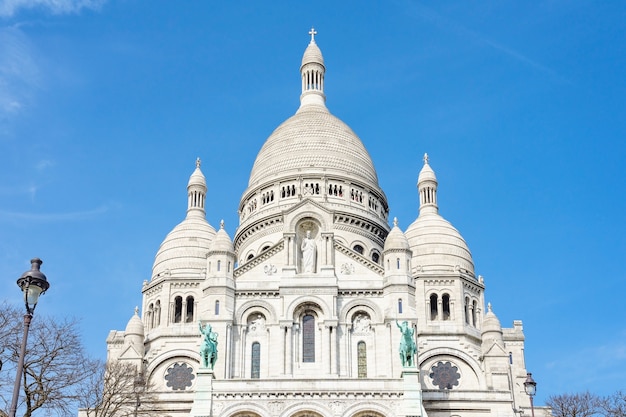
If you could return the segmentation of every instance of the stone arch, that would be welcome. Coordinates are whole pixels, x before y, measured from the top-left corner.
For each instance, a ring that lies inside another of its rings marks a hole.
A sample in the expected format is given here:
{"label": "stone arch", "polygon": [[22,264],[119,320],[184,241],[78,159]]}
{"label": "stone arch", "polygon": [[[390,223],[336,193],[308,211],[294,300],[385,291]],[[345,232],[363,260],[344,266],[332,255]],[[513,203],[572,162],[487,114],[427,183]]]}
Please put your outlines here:
{"label": "stone arch", "polygon": [[181,366],[184,368],[192,368],[189,372],[190,375],[189,384],[184,384],[183,392],[193,388],[197,382],[196,373],[199,366],[199,354],[192,355],[190,351],[176,351],[178,352],[169,353],[154,360],[149,364],[146,370],[147,379],[153,384],[157,390],[169,390],[174,388],[167,386],[166,376],[171,367]]}
{"label": "stone arch", "polygon": [[148,365],[146,369],[146,373],[148,377],[151,377],[155,370],[163,364],[174,359],[183,361],[184,360],[190,361],[195,365],[199,366],[200,362],[200,357],[199,352],[194,351],[187,349],[181,349],[162,353],[153,359]]}
{"label": "stone arch", "polygon": [[[353,240],[350,245],[350,249],[358,253],[363,257],[367,257],[368,254],[370,250],[369,246],[362,241],[357,239],[358,240]],[[360,251],[356,248],[360,247]]]}
{"label": "stone arch", "polygon": [[256,299],[258,300],[251,300],[244,303],[237,311],[235,315],[235,325],[246,325],[248,316],[253,313],[255,309],[259,310],[263,310],[266,317],[267,323],[277,323],[278,319],[277,313],[272,305],[268,302],[264,300]]}
{"label": "stone arch", "polygon": [[[486,389],[486,379],[481,371],[480,366],[474,358],[462,351],[450,348],[438,348],[424,352],[419,355],[419,363],[421,383],[425,387],[437,389],[430,380],[431,367],[438,362],[452,362],[456,365],[460,365],[459,371],[463,380],[461,381],[465,386],[464,390],[468,388],[466,384],[470,384],[473,389]],[[478,387],[472,385],[470,378],[473,378]]]}
{"label": "stone arch", "polygon": [[316,307],[319,309],[320,317],[328,318],[332,317],[332,309],[321,299],[317,297],[313,296],[304,296],[296,299],[287,307],[286,312],[286,318],[294,320],[296,323],[299,316],[298,311],[307,307],[307,306]]}
{"label": "stone arch", "polygon": [[369,401],[361,401],[356,404],[348,408],[344,411],[342,415],[348,417],[382,417],[391,416],[396,414],[389,408],[381,405],[375,402]]}
{"label": "stone arch", "polygon": [[271,414],[266,410],[262,408],[256,403],[248,401],[238,402],[231,406],[226,407],[220,414],[225,417],[270,417]]}
{"label": "stone arch", "polygon": [[359,309],[365,310],[369,313],[372,320],[377,323],[383,323],[383,314],[378,305],[370,300],[362,299],[357,300],[353,300],[348,303],[343,307],[339,313],[339,320],[341,324],[351,324],[351,318]]}
{"label": "stone arch", "polygon": [[317,223],[318,231],[329,230],[330,226],[323,215],[325,210],[326,209],[318,205],[309,202],[300,206],[300,210],[293,217],[286,221],[285,227],[285,231],[291,231],[298,232],[298,226],[304,221],[309,220]]}
{"label": "stone arch", "polygon": [[311,403],[301,402],[288,407],[280,414],[280,417],[321,417],[330,416],[334,414],[329,410],[319,404]]}

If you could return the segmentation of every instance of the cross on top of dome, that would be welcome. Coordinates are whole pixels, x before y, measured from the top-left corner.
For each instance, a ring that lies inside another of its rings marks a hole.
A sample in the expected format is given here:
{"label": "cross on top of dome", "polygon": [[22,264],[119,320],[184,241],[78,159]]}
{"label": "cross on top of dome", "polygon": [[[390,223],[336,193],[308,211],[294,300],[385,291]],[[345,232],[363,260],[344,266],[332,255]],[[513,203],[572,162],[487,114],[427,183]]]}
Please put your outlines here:
{"label": "cross on top of dome", "polygon": [[201,164],[201,159],[198,157],[197,156],[196,163],[196,168],[200,168]]}
{"label": "cross on top of dome", "polygon": [[313,26],[309,32],[308,32],[311,36],[311,42],[314,43],[315,43],[315,41],[314,37],[317,33],[317,30],[316,32]]}
{"label": "cross on top of dome", "polygon": [[428,164],[429,158],[428,154],[426,152],[423,157],[423,160],[425,164]]}

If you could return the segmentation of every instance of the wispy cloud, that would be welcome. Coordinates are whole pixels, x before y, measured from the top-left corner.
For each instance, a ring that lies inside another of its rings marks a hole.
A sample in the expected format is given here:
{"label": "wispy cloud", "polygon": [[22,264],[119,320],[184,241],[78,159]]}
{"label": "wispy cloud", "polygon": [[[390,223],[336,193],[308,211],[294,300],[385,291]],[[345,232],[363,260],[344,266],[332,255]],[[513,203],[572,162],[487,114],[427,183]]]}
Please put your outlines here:
{"label": "wispy cloud", "polygon": [[0,220],[23,220],[45,222],[56,222],[71,221],[90,220],[109,211],[109,207],[105,205],[91,210],[83,211],[60,213],[34,213],[16,212],[0,211]]}
{"label": "wispy cloud", "polygon": [[40,87],[41,77],[37,63],[35,62],[33,48],[30,42],[19,28],[13,26],[0,29],[0,120],[5,121],[20,112],[30,100],[34,92]]}
{"label": "wispy cloud", "polygon": [[561,78],[555,71],[537,60],[533,59],[528,56],[501,43],[489,38],[482,34],[446,17],[434,10],[428,7],[418,3],[411,3],[410,6],[416,14],[430,21],[440,27],[456,33],[467,39],[471,40],[479,44],[485,45],[527,66],[555,77]]}
{"label": "wispy cloud", "polygon": [[106,0],[0,0],[0,17],[12,17],[22,9],[39,9],[46,12],[57,15],[62,14],[71,14],[78,13],[84,9],[98,10]]}

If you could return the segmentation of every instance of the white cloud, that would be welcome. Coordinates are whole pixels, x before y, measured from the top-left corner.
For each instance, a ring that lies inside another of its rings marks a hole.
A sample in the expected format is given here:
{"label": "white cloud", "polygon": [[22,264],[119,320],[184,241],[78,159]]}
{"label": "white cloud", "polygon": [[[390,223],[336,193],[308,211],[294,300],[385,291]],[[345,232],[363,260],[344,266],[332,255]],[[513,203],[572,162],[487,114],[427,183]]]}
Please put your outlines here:
{"label": "white cloud", "polygon": [[5,17],[11,17],[17,13],[20,9],[40,9],[56,15],[61,14],[69,14],[78,13],[83,9],[93,9],[98,10],[106,0],[0,0],[0,16]]}
{"label": "white cloud", "polygon": [[34,58],[35,54],[31,43],[25,35],[16,27],[6,27],[0,29],[0,120],[6,120],[19,113],[29,102],[35,90],[40,87],[41,77],[39,68]]}
{"label": "white cloud", "polygon": [[77,221],[84,220],[89,220],[106,213],[111,209],[107,206],[102,206],[91,210],[75,212],[55,213],[34,213],[16,212],[0,211],[0,220],[25,220],[29,221],[52,222]]}

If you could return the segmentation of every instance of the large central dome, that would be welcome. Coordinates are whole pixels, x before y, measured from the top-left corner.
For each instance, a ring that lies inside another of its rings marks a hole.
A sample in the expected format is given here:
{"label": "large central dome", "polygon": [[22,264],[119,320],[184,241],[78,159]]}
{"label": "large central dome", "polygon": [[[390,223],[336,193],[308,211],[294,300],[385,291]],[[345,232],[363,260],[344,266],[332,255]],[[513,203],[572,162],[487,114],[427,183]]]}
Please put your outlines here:
{"label": "large central dome", "polygon": [[[388,208],[386,197],[380,187],[372,159],[359,138],[348,125],[330,113],[326,106],[326,97],[324,93],[325,64],[321,51],[314,39],[315,31],[311,30],[311,40],[304,53],[300,70],[302,87],[299,107],[296,113],[278,126],[265,142],[258,154],[250,175],[248,186],[242,196],[239,207],[240,224],[235,237],[235,247],[242,261],[274,245],[280,238],[270,237],[275,233],[287,233],[290,226],[284,223],[294,216],[293,211],[299,206],[313,203],[332,217],[327,223],[327,230],[341,230],[341,234],[349,229],[372,240],[372,250],[376,249],[379,254],[389,229],[387,222]],[[365,243],[361,242],[356,245],[362,248]],[[314,216],[309,212],[306,217]]]}
{"label": "large central dome", "polygon": [[258,154],[250,175],[249,186],[254,186],[280,176],[319,169],[329,173],[335,173],[350,177],[356,177],[369,184],[378,184],[377,174],[369,154],[356,134],[341,120],[329,113],[325,106],[309,105],[300,108],[298,112],[280,125],[267,140]]}

